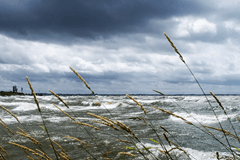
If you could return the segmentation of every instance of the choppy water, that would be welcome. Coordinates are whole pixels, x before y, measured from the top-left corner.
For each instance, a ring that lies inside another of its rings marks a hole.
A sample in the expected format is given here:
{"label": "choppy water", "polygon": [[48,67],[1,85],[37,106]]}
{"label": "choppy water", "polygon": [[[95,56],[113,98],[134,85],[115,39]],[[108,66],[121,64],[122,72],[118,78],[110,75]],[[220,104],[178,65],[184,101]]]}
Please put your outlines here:
{"label": "choppy water", "polygon": [[[135,134],[140,139],[141,143],[135,142],[141,151],[149,158],[153,159],[146,150],[143,150],[142,144],[147,147],[151,147],[150,150],[158,159],[168,159],[157,150],[159,149],[163,150],[160,145],[148,139],[150,138],[159,141],[153,129],[142,120],[135,119],[128,119],[132,117],[144,117],[149,125],[151,121],[154,128],[167,149],[171,148],[168,143],[163,137],[162,132],[165,132],[158,126],[160,125],[164,127],[170,132],[172,136],[166,133],[170,140],[180,145],[189,155],[190,159],[205,160],[212,160],[216,159],[215,152],[219,151],[220,156],[229,155],[229,153],[224,146],[210,136],[191,125],[186,124],[183,120],[175,117],[151,107],[152,105],[169,111],[184,118],[197,126],[201,126],[197,123],[199,122],[204,125],[220,128],[216,119],[204,96],[172,96],[168,97],[156,96],[133,96],[148,111],[146,116],[143,112],[132,100],[125,96],[62,96],[62,98],[69,105],[70,109],[66,108],[55,96],[37,96],[41,108],[44,121],[52,139],[61,145],[72,159],[87,159],[87,157],[91,159],[104,159],[103,154],[112,151],[104,157],[115,159],[135,159],[130,156],[118,155],[118,152],[128,152],[136,155],[138,160],[144,158],[135,150],[125,148],[127,147],[134,147],[130,144],[116,141],[116,139],[129,140],[123,133],[102,124],[94,123],[91,120],[100,120],[87,114],[89,112],[99,115],[118,120],[130,127]],[[19,148],[8,143],[10,141],[26,146],[32,149],[42,149],[54,159],[55,158],[45,132],[39,125],[43,126],[41,118],[36,105],[32,96],[12,96],[10,97],[0,97],[0,104],[9,110],[17,116],[21,123],[19,124],[16,119],[6,112],[0,109],[0,117],[13,132],[19,131],[17,127],[21,128],[43,144],[40,148],[32,143],[30,140],[18,134],[12,135],[0,124],[0,145],[11,155],[10,159],[15,160],[27,159],[26,154]],[[238,134],[240,135],[239,122],[237,119],[239,115],[240,96],[218,96]],[[208,97],[224,129],[234,133],[230,125],[226,116],[212,97]],[[80,122],[87,123],[99,128],[101,130],[95,130],[89,127],[83,127],[77,124],[73,123],[71,119],[54,107],[52,103],[56,104],[61,109]],[[174,159],[189,159],[184,153],[178,150],[174,150],[170,152]],[[227,145],[226,141],[222,133],[209,129],[221,142]],[[90,148],[81,143],[64,137],[69,136],[75,137],[87,143],[93,147]],[[232,146],[240,147],[236,139],[229,136],[228,139]],[[92,106],[93,102],[100,102],[102,106]],[[56,145],[55,148],[60,151]],[[29,152],[30,155],[34,156]]]}

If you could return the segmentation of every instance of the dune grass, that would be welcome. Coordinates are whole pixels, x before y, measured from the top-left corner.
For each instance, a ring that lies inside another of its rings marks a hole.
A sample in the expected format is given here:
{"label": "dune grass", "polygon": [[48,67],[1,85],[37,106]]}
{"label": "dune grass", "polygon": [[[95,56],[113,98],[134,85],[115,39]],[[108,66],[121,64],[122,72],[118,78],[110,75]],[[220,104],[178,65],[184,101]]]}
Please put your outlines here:
{"label": "dune grass", "polygon": [[[142,141],[142,139],[137,136],[136,131],[119,120],[109,111],[101,101],[94,103],[95,106],[104,106],[108,115],[105,117],[90,112],[86,113],[88,117],[92,117],[99,120],[92,120],[89,124],[87,123],[80,122],[75,114],[64,100],[58,95],[51,90],[48,91],[59,100],[68,109],[68,113],[64,111],[55,104],[53,104],[58,110],[72,121],[72,123],[78,124],[80,128],[88,134],[91,143],[73,136],[65,135],[63,138],[67,141],[75,141],[80,143],[81,145],[82,152],[86,152],[85,157],[79,157],[79,159],[85,159],[89,160],[96,159],[114,160],[127,159],[136,159],[140,158],[145,159],[161,159],[172,160],[179,159],[173,153],[174,150],[182,153],[186,159],[197,159],[185,151],[171,132],[163,126],[154,126],[148,115],[148,111],[144,107],[144,106],[131,96],[127,94],[126,97],[135,102],[142,112],[141,116],[137,117],[131,117],[131,119],[140,121],[152,131],[155,135],[154,139],[145,135],[151,141],[157,145],[158,154],[152,152],[151,147],[146,147]],[[31,141],[35,145],[36,149],[31,149],[24,145],[10,141],[8,143],[13,147],[17,147],[23,150],[22,154],[26,154],[26,159],[42,159],[51,160],[55,159],[72,160],[71,155],[66,152],[63,147],[52,139],[44,120],[44,111],[42,111],[39,103],[32,86],[30,80],[26,77],[40,116],[41,116],[42,124],[38,124],[46,134],[48,140],[51,148],[51,153],[42,143],[37,140],[38,139],[29,133],[31,129],[20,122],[16,115],[15,115],[3,106],[0,105],[0,108],[15,118],[19,124],[18,131],[14,134],[4,122],[4,120],[0,119],[0,125],[6,129],[5,134],[8,134],[10,138],[16,134],[20,135]],[[180,116],[171,112],[155,106],[151,107],[157,111],[160,111],[182,120],[186,124],[196,128],[205,134],[210,138],[212,138],[225,148],[232,156],[221,156],[217,151],[215,156],[217,160],[224,159],[240,159],[240,149],[230,144],[228,136],[231,136],[240,142],[240,139],[237,134],[233,125],[224,108],[218,98],[211,92],[210,93],[219,105],[226,116],[230,124],[233,129],[234,133],[231,133],[223,128],[222,124],[221,124],[215,111],[197,79],[169,37],[164,32],[164,34],[172,47],[179,56],[180,60],[184,63],[199,86],[209,105],[220,127],[220,128],[207,126],[202,124],[193,117],[199,125],[196,125]],[[111,147],[107,146],[104,141],[95,135],[96,131],[107,135],[107,131],[102,130],[97,127],[99,124],[104,125],[117,134],[121,136],[109,137],[110,138],[115,139],[116,143],[120,143],[126,148],[123,150],[113,151]],[[4,142],[3,139],[0,143],[0,160],[11,159],[11,153],[10,153],[2,147]],[[94,96],[94,92],[87,83],[71,66],[70,68],[92,93]],[[222,133],[227,143],[223,142],[223,140],[216,137],[209,129],[217,131]],[[192,116],[190,113],[178,104],[175,104],[185,112]],[[161,92],[156,90],[152,90],[167,98],[168,96]],[[156,127],[161,128],[162,132],[157,131]],[[122,107],[120,103],[118,107]],[[232,150],[233,147],[237,150]],[[96,152],[100,152],[97,155]]]}

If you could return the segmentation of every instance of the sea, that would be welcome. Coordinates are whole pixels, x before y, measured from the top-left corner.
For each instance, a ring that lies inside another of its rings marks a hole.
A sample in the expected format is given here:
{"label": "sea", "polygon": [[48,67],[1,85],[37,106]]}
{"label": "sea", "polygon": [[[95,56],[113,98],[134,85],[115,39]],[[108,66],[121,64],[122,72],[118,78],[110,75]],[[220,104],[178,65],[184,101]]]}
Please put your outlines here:
{"label": "sea", "polygon": [[[53,159],[57,159],[50,145],[49,137],[63,148],[62,149],[53,144],[55,150],[61,154],[63,149],[72,160],[103,159],[125,160],[142,159],[161,159],[166,160],[170,159],[183,160],[217,160],[216,152],[218,152],[220,158],[233,157],[231,152],[238,154],[240,145],[236,137],[229,135],[225,136],[223,132],[210,128],[202,127],[207,126],[221,129],[220,124],[224,130],[228,131],[236,136],[240,134],[240,123],[238,120],[240,113],[240,95],[216,95],[223,107],[220,107],[218,102],[210,95],[205,96],[201,95],[173,95],[169,96],[155,95],[131,95],[146,111],[146,115],[139,105],[125,95],[59,95],[69,107],[68,109],[57,97],[50,95],[36,96],[41,110],[41,115],[32,95],[28,95],[18,96],[0,96],[0,105],[7,109],[19,119],[20,123],[10,114],[0,107],[0,118],[14,134],[13,136],[4,126],[0,124],[0,145],[9,153],[10,157],[8,157],[0,150],[6,159],[15,160],[27,160],[29,155],[34,159],[38,158],[29,151],[25,150],[8,142],[12,142],[28,148],[40,153],[39,150],[47,154]],[[93,120],[103,122],[102,120],[89,114],[90,113],[105,117],[114,121],[118,121],[129,127],[133,134],[119,128],[115,125],[119,130],[101,123],[93,122]],[[41,145],[35,144],[29,139],[19,134],[21,128],[27,134],[41,143]],[[98,130],[91,127],[73,123],[73,119],[82,123],[86,123],[98,128]],[[76,137],[79,141],[65,136]],[[159,110],[153,107],[154,106],[164,110]],[[55,107],[53,104],[59,107],[62,111]],[[124,140],[132,143],[124,142],[118,140]]]}

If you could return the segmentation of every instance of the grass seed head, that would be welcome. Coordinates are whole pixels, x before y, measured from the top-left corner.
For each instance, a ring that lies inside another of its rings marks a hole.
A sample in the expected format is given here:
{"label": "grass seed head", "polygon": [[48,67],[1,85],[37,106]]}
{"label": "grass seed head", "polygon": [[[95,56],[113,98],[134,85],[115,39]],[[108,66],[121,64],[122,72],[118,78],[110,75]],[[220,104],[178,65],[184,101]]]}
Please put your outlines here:
{"label": "grass seed head", "polygon": [[77,75],[79,79],[81,79],[86,86],[92,93],[93,95],[94,93],[86,82],[74,69],[70,67],[71,70]]}
{"label": "grass seed head", "polygon": [[175,46],[171,40],[167,35],[168,34],[164,33],[165,36],[171,45],[174,49],[177,54],[178,54],[180,59],[181,59],[184,64],[185,62],[183,59],[182,55],[180,54]]}
{"label": "grass seed head", "polygon": [[134,98],[127,94],[126,95],[127,97],[133,100],[136,104],[140,106],[140,107],[144,112],[146,115],[146,111],[143,107],[142,104],[141,104],[134,99]]}
{"label": "grass seed head", "polygon": [[11,144],[23,149],[28,151],[35,155],[40,157],[44,159],[48,159],[42,155],[41,155],[33,150],[27,147],[21,145],[13,142],[8,142]]}
{"label": "grass seed head", "polygon": [[111,123],[107,122],[109,123],[105,122],[104,122],[93,120],[92,119],[93,122],[103,124],[109,126],[114,129],[118,131],[121,131]]}
{"label": "grass seed head", "polygon": [[46,157],[48,160],[52,160],[52,158],[51,158],[45,153],[38,149],[36,149],[36,150]]}
{"label": "grass seed head", "polygon": [[182,117],[172,113],[173,112],[167,111],[166,110],[153,106],[152,107],[157,109],[161,111],[169,114],[177,118],[181,119],[186,123],[191,125],[193,124]]}
{"label": "grass seed head", "polygon": [[67,103],[63,101],[62,98],[60,98],[57,94],[50,90],[49,91],[56,97],[68,108],[70,107],[66,104]]}
{"label": "grass seed head", "polygon": [[30,160],[35,160],[29,155],[27,155],[27,158]]}
{"label": "grass seed head", "polygon": [[68,138],[73,139],[80,142],[89,147],[92,147],[86,143],[82,141],[77,138],[69,136],[65,136],[64,138]]}
{"label": "grass seed head", "polygon": [[[1,105],[0,104],[0,108],[1,108],[10,114],[20,123],[20,122],[16,115],[15,115],[7,109]],[[1,119],[1,121],[2,121],[2,120]],[[3,123],[4,123],[4,122],[3,121]]]}
{"label": "grass seed head", "polygon": [[5,155],[9,157],[10,155],[6,152],[8,151],[4,150],[4,148],[0,146],[0,150],[4,153],[5,153]]}
{"label": "grass seed head", "polygon": [[153,91],[158,93],[164,96],[167,96],[159,91],[155,90],[154,90]]}
{"label": "grass seed head", "polygon": [[43,145],[40,143],[40,142],[35,139],[31,137],[27,134],[24,132],[24,133],[16,131],[18,132],[15,133],[19,133],[18,134],[23,136],[29,139],[35,144]]}
{"label": "grass seed head", "polygon": [[218,98],[214,95],[216,94],[213,94],[210,90],[210,93],[215,99],[224,112],[226,114],[225,110]]}
{"label": "grass seed head", "polygon": [[100,129],[89,124],[76,121],[73,121],[73,123],[77,123],[78,124],[87,126],[93,128],[97,130],[98,130]]}
{"label": "grass seed head", "polygon": [[76,120],[64,111],[62,110],[54,104],[53,105],[66,115],[71,119],[74,121]]}
{"label": "grass seed head", "polygon": [[5,125],[7,124],[2,123],[1,121],[0,124],[2,124],[10,133],[14,135],[14,133]]}
{"label": "grass seed head", "polygon": [[38,100],[37,99],[34,91],[30,82],[30,81],[26,75],[26,78],[28,82],[31,92],[34,97],[35,102],[37,105],[39,112],[41,112],[41,111]]}
{"label": "grass seed head", "polygon": [[135,155],[127,152],[120,152],[117,154],[128,155],[136,157]]}

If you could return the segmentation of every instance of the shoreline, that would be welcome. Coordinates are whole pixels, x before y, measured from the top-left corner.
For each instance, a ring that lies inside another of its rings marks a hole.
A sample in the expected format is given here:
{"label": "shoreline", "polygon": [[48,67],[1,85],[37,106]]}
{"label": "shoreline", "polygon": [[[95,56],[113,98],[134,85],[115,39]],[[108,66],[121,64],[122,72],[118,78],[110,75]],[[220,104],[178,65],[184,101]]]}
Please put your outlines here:
{"label": "shoreline", "polygon": [[7,91],[0,91],[0,96],[6,96],[19,95],[25,95],[27,94],[17,92]]}

